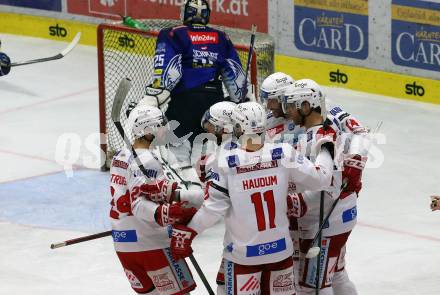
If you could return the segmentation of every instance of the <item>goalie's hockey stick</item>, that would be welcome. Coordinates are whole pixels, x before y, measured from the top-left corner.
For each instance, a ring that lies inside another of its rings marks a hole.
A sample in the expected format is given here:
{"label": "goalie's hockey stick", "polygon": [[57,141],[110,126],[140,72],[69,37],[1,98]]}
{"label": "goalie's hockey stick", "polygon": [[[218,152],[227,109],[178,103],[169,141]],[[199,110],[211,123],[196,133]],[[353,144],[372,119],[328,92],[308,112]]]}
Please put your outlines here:
{"label": "goalie's hockey stick", "polygon": [[[123,139],[126,145],[132,152],[132,154],[138,166],[144,175],[148,175],[148,174],[141,162],[135,150],[131,144],[129,139],[126,135],[122,125],[120,121],[120,114],[122,107],[124,101],[131,87],[131,79],[126,78],[121,81],[117,90],[113,104],[111,117],[120,135]],[[192,254],[189,257],[189,258],[208,292],[209,295],[215,295],[205,276],[198,263]],[[183,181],[178,174],[174,171],[177,177],[179,177]]]}
{"label": "goalie's hockey stick", "polygon": [[109,231],[107,231],[82,237],[73,239],[58,243],[51,244],[50,248],[53,249],[61,248],[62,247],[71,245],[100,238],[113,235],[111,230]]}
{"label": "goalie's hockey stick", "polygon": [[252,29],[250,45],[246,67],[245,78],[243,88],[243,94],[241,98],[240,102],[243,102],[245,98],[247,91],[248,75],[251,64],[252,57],[254,49],[256,35],[257,27],[256,25],[252,25]]}
{"label": "goalie's hockey stick", "polygon": [[11,63],[11,67],[20,66],[44,62],[51,61],[63,58],[65,56],[73,50],[73,49],[78,43],[81,37],[81,32],[78,32],[74,38],[68,46],[62,51],[56,55],[49,57],[37,59],[26,61]]}

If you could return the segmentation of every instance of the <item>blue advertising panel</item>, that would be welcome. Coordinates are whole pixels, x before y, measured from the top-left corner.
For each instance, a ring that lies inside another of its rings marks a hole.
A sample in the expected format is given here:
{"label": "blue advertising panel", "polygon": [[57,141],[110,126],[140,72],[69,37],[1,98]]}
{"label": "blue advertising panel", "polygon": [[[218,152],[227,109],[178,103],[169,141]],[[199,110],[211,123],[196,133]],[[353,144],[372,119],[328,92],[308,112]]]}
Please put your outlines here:
{"label": "blue advertising panel", "polygon": [[61,0],[37,0],[39,1],[33,0],[0,0],[0,5],[7,5],[19,7],[30,8],[46,10],[55,11],[62,11],[62,7]]}
{"label": "blue advertising panel", "polygon": [[294,41],[297,48],[301,50],[357,59],[366,59],[368,56],[368,0],[294,0]]}
{"label": "blue advertising panel", "polygon": [[423,69],[435,71],[440,71],[440,3],[414,0],[393,0],[392,5],[392,59],[394,64],[403,66]]}

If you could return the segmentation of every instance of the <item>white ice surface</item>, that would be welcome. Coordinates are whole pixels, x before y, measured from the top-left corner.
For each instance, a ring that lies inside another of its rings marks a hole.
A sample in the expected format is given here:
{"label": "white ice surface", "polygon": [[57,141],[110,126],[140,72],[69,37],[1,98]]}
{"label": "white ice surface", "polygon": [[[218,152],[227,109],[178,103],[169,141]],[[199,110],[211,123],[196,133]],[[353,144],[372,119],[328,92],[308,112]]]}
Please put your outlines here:
{"label": "white ice surface", "polygon": [[[96,48],[78,46],[71,54],[59,61],[13,68],[9,76],[0,78],[0,191],[0,230],[2,237],[0,244],[0,294],[67,295],[90,294],[133,294],[113,250],[111,239],[106,238],[56,250],[49,250],[49,244],[107,229],[108,175],[97,170],[84,170],[81,166],[98,167],[92,153],[82,145],[73,178],[67,178],[61,165],[55,162],[56,141],[63,133],[77,133],[83,143],[89,135],[98,133],[98,97]],[[365,124],[373,128],[379,121],[383,121],[382,133],[386,136],[386,144],[378,145],[385,160],[380,168],[365,171],[364,186],[359,203],[359,223],[349,240],[347,261],[349,274],[361,295],[432,295],[440,293],[440,212],[429,212],[429,195],[440,192],[439,150],[440,142],[438,128],[440,121],[440,107],[432,105],[394,99],[339,89],[328,88],[328,95],[334,103],[352,113]],[[7,35],[0,35],[4,49],[14,61],[42,57],[56,53],[65,47],[66,43]],[[219,262],[223,229],[220,224],[194,240],[195,255],[213,287]],[[207,294],[199,280],[199,289],[193,294]]]}

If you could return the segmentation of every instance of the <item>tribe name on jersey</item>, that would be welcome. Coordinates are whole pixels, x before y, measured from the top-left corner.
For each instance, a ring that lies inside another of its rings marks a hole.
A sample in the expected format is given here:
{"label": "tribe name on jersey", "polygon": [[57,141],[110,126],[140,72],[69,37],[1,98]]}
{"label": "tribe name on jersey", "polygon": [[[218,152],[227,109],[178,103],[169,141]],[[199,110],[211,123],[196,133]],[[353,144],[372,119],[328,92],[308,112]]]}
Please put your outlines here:
{"label": "tribe name on jersey", "polygon": [[155,79],[154,86],[168,89],[174,94],[182,92],[203,85],[210,81],[217,80],[220,74],[232,100],[237,101],[241,98],[245,77],[239,57],[229,37],[223,32],[209,27],[197,25],[191,26],[182,25],[177,27],[164,29],[160,31],[157,41],[156,50],[154,59]]}
{"label": "tribe name on jersey", "polygon": [[192,220],[188,226],[199,232],[212,225],[224,215],[226,228],[224,240],[224,257],[233,262],[245,265],[256,265],[280,261],[292,255],[293,248],[289,233],[289,222],[287,216],[287,203],[286,199],[290,181],[299,181],[310,189],[320,189],[329,185],[330,181],[321,176],[322,171],[318,169],[308,160],[297,155],[294,149],[286,143],[282,145],[266,145],[260,150],[256,152],[247,152],[241,149],[236,149],[227,153],[220,154],[210,170],[208,189],[208,194],[202,207]]}
{"label": "tribe name on jersey", "polygon": [[110,180],[112,198],[110,216],[113,232],[112,234],[116,251],[121,252],[137,252],[165,248],[169,246],[168,228],[159,226],[155,221],[154,216],[155,211],[158,205],[139,196],[141,185],[163,177],[163,172],[160,162],[147,150],[139,150],[138,153],[147,171],[148,177],[145,177],[139,169],[129,151],[124,149],[114,156],[110,170],[111,179]]}

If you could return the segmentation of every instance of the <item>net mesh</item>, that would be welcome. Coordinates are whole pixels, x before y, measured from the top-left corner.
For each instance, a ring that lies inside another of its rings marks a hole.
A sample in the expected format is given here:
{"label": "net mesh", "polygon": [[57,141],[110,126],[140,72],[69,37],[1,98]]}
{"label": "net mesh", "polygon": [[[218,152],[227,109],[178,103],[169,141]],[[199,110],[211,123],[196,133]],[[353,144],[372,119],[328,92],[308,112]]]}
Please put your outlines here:
{"label": "net mesh", "polygon": [[[154,70],[153,61],[155,50],[157,34],[161,29],[178,25],[180,21],[151,19],[142,21],[148,28],[147,32],[125,27],[119,24],[108,24],[100,25],[98,29],[98,51],[100,94],[100,115],[101,133],[108,135],[102,144],[102,148],[106,155],[106,159],[103,169],[108,168],[112,157],[115,152],[123,147],[123,140],[119,135],[111,119],[111,111],[115,94],[120,81],[126,77],[132,79],[132,87],[123,105],[121,112],[121,121],[124,129],[128,130],[125,113],[130,102],[142,100],[145,90],[145,86],[152,83]],[[272,38],[266,34],[257,33],[255,44],[256,62],[256,71],[251,71],[250,76],[256,89],[268,75],[274,72],[274,43]],[[250,31],[213,26],[228,33],[236,48],[244,68],[247,62]]]}

